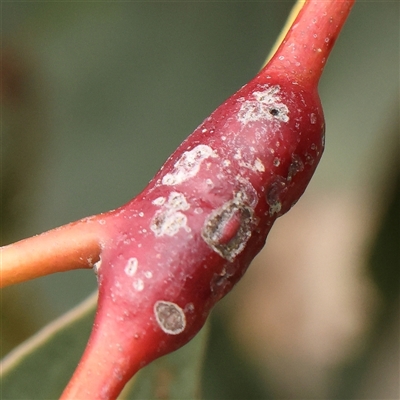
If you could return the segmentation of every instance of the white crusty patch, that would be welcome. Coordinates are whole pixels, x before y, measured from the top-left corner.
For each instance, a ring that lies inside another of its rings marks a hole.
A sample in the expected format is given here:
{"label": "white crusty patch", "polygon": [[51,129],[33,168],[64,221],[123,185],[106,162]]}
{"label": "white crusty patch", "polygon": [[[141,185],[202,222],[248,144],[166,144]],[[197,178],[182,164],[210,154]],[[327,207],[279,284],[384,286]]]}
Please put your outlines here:
{"label": "white crusty patch", "polygon": [[154,200],[152,202],[153,205],[161,206],[162,205],[165,203],[165,198],[163,197],[159,197]]}
{"label": "white crusty patch", "polygon": [[254,162],[254,164],[252,164],[248,162],[243,161],[239,161],[239,165],[246,168],[251,170],[257,173],[266,171],[265,170],[265,167],[261,160],[258,158],[256,158]]}
{"label": "white crusty patch", "polygon": [[263,172],[265,171],[265,167],[261,160],[258,158],[257,157],[254,163],[254,166],[255,170],[259,172]]}
{"label": "white crusty patch", "polygon": [[129,258],[126,265],[124,269],[125,274],[131,277],[134,276],[137,270],[138,266],[138,262],[137,258],[133,257]]}
{"label": "white crusty patch", "polygon": [[276,120],[284,122],[289,122],[289,111],[287,106],[281,102],[280,91],[280,86],[276,85],[272,86],[268,85],[264,85],[263,90],[254,92],[253,95],[254,100],[244,100],[238,113],[238,119],[241,123],[246,124],[252,121],[256,121],[264,119],[271,120]]}
{"label": "white crusty patch", "polygon": [[215,152],[209,145],[200,144],[191,150],[184,152],[174,165],[174,168],[172,172],[166,174],[162,179],[162,184],[167,185],[174,185],[179,184],[196,175],[198,172],[203,161],[204,160],[210,157],[217,157]]}
{"label": "white crusty patch", "polygon": [[310,115],[310,120],[311,124],[316,124],[317,120],[317,118],[316,114],[312,113]]}
{"label": "white crusty patch", "polygon": [[166,235],[173,236],[182,228],[186,229],[186,231],[190,231],[190,229],[187,225],[187,216],[181,212],[189,209],[190,207],[185,197],[182,193],[175,192],[171,192],[167,200],[155,214],[151,222],[150,227],[157,237]]}
{"label": "white crusty patch", "polygon": [[144,283],[142,279],[137,279],[137,280],[133,282],[133,286],[135,290],[140,291],[142,291],[144,288]]}

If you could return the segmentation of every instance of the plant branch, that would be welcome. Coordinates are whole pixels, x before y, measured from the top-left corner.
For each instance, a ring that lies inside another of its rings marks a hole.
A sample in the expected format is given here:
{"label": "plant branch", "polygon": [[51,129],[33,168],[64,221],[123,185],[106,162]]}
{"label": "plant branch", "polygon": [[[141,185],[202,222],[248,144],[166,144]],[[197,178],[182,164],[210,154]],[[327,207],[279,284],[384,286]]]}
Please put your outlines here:
{"label": "plant branch", "polygon": [[250,262],[263,246],[272,224],[295,204],[307,187],[323,152],[325,127],[322,108],[317,90],[319,76],[353,2],[309,0],[304,5],[277,53],[260,73],[222,104],[182,143],[140,195],[124,206],[113,217],[113,224],[110,228],[110,241],[104,246],[98,271],[99,301],[92,334],[82,359],[63,395],[62,400],[79,398],[114,399],[127,381],[141,367],[187,343],[201,328],[214,304],[228,293],[245,272]]}
{"label": "plant branch", "polygon": [[[95,323],[87,346],[79,364],[72,378],[61,395],[60,400],[65,400],[88,399],[94,400],[107,399],[116,399],[129,379],[144,365],[143,360],[145,359],[147,347],[137,340],[134,346],[127,344],[130,342],[129,338],[132,333],[130,329],[123,334],[113,329],[115,322],[115,315],[111,312],[107,318],[102,320],[101,326]],[[101,306],[102,298],[99,297],[98,311]]]}
{"label": "plant branch", "polygon": [[355,1],[356,0],[331,0],[329,1],[306,1],[301,9],[300,6],[303,1],[299,1],[293,11],[299,10],[298,14],[290,29],[275,54],[271,59],[269,63],[269,72],[275,70],[296,78],[299,82],[306,81],[312,85],[316,86],[324,69],[326,61],[343,26]]}
{"label": "plant branch", "polygon": [[101,223],[101,215],[83,219],[49,231],[44,233],[0,248],[0,288],[54,273],[76,269],[91,268],[99,259],[102,241],[105,240],[105,232]]}
{"label": "plant branch", "polygon": [[132,375],[149,362],[186,344],[200,330],[214,304],[228,293],[245,272],[249,264],[262,247],[274,221],[290,209],[304,192],[323,152],[325,128],[322,109],[317,91],[317,84],[328,56],[354,1],[330,0],[310,0],[305,3],[281,45],[266,67],[251,81],[220,106],[183,142],[141,194],[116,212],[85,219],[2,249],[2,283],[11,284],[55,272],[78,268],[89,268],[101,258],[102,265],[98,267],[99,301],[93,330],[83,357],[61,399],[114,399]]}

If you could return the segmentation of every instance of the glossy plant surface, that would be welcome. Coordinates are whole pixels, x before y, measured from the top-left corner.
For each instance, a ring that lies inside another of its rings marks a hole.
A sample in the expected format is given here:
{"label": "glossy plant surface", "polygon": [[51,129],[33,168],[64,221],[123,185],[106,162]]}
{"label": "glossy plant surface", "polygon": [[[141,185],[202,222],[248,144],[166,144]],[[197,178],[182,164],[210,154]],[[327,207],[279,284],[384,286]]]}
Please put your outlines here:
{"label": "glossy plant surface", "polygon": [[323,153],[325,129],[323,113],[317,90],[318,82],[329,54],[354,1],[322,1],[311,0],[306,2],[281,45],[273,57],[257,76],[218,107],[176,150],[144,190],[134,199],[118,209],[73,223],[30,239],[2,248],[3,272],[1,286],[8,285],[50,273],[77,268],[93,267],[98,277],[99,289],[98,307],[91,336],[79,366],[62,396],[66,399],[89,398],[107,399],[116,398],[129,379],[142,367],[157,358],[181,347],[194,337],[204,324],[213,306],[232,289],[262,247],[275,220],[289,210],[298,200],[306,188]]}
{"label": "glossy plant surface", "polygon": [[317,84],[327,57],[353,2],[319,2],[309,1],[304,7],[277,53],[260,73],[225,102],[189,136],[168,160],[142,193],[129,203],[97,220],[106,229],[108,237],[101,245],[101,259],[96,265],[99,284],[99,303],[93,332],[86,352],[75,376],[64,394],[64,398],[73,398],[80,393],[101,398],[113,398],[136,371],[154,359],[182,346],[199,331],[215,303],[227,293],[245,272],[250,262],[263,246],[273,222],[292,207],[304,191],[314,172],[324,148],[324,118],[317,90]]}

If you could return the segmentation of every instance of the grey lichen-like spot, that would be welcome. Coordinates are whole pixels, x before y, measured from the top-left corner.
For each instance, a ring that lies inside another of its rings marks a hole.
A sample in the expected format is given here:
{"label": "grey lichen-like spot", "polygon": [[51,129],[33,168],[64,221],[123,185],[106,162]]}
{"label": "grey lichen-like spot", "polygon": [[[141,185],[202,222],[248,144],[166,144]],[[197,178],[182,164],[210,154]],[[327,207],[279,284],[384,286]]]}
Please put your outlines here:
{"label": "grey lichen-like spot", "polygon": [[201,233],[203,239],[210,247],[222,257],[232,262],[238,254],[242,252],[251,236],[253,226],[255,225],[255,221],[253,209],[245,203],[246,196],[240,191],[234,198],[226,203],[221,207],[213,211],[206,220]]}
{"label": "grey lichen-like spot", "polygon": [[172,302],[166,301],[157,301],[154,305],[154,313],[158,324],[163,331],[168,334],[176,335],[184,331],[186,324],[186,319],[185,314],[182,309],[176,304]]}

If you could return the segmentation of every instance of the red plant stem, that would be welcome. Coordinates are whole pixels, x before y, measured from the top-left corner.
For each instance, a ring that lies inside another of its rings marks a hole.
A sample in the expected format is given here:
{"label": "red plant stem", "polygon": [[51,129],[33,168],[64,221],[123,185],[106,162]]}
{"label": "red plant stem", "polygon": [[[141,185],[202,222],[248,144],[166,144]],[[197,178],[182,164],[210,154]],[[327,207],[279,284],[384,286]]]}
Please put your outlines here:
{"label": "red plant stem", "polygon": [[325,65],[327,59],[350,11],[356,0],[316,0],[305,2],[297,17],[279,48],[268,64],[268,69],[263,69],[269,72],[276,71],[280,71],[287,76],[291,76],[301,82],[305,82],[310,83],[313,87],[317,85]]}
{"label": "red plant stem", "polygon": [[91,268],[99,259],[101,248],[101,244],[104,233],[101,216],[96,216],[78,221],[27,239],[0,248],[0,288],[32,279],[54,273],[83,268]]}
{"label": "red plant stem", "polygon": [[[103,325],[100,327],[95,324],[92,331],[91,336],[82,359],[69,383],[60,397],[61,400],[114,399],[119,395],[127,381],[142,367],[141,363],[145,355],[146,349],[142,346],[138,346],[134,354],[128,352],[120,345],[121,339],[117,332],[108,329],[104,329]],[[111,314],[108,323],[113,323]]]}

